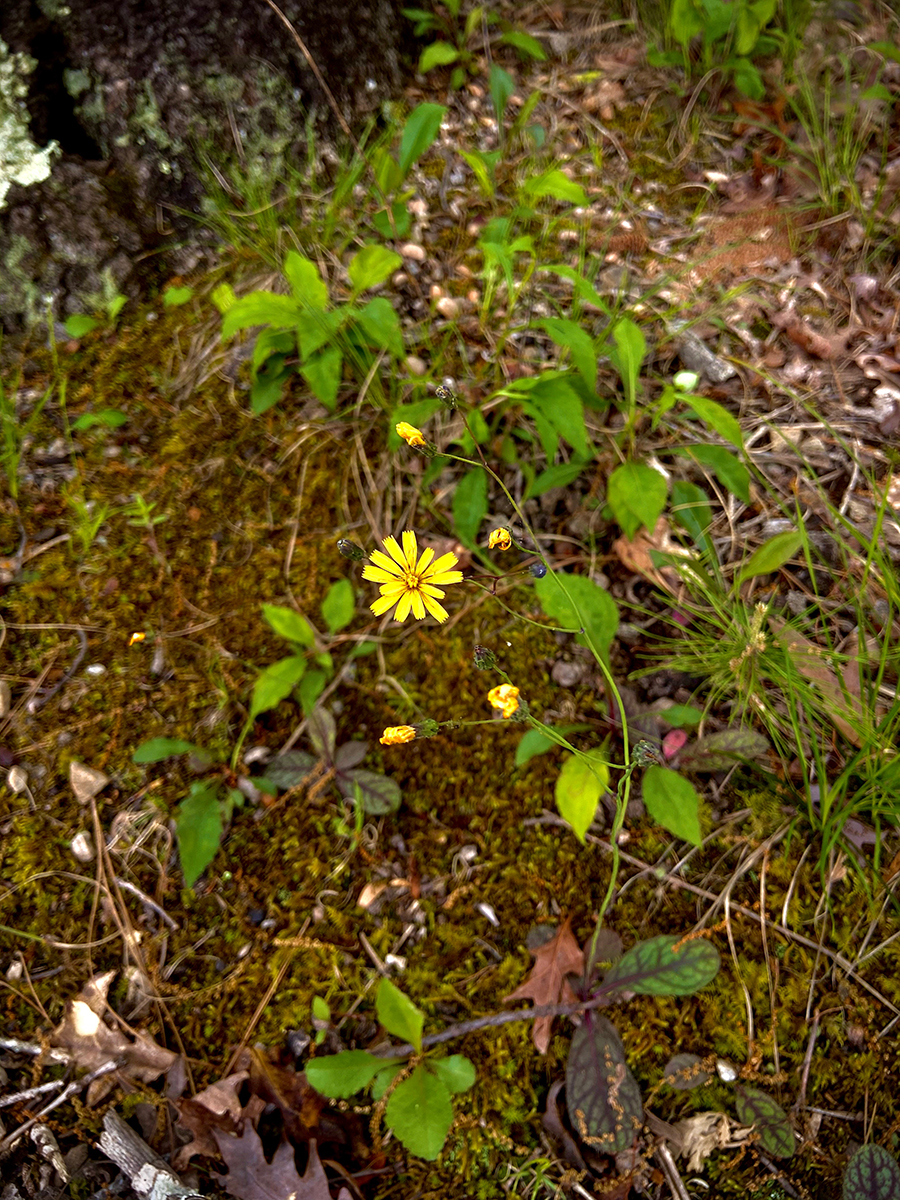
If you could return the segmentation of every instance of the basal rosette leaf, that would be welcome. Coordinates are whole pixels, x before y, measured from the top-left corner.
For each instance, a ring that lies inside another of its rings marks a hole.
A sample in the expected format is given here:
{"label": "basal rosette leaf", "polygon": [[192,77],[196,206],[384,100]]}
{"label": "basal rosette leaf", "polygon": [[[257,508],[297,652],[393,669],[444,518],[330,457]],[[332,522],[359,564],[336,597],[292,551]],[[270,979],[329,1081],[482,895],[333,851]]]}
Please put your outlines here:
{"label": "basal rosette leaf", "polygon": [[699,1056],[689,1053],[681,1053],[672,1057],[665,1066],[662,1082],[680,1091],[691,1090],[709,1082],[712,1076],[701,1068],[702,1060]]}
{"label": "basal rosette leaf", "polygon": [[761,1090],[739,1086],[737,1090],[736,1105],[739,1120],[746,1125],[754,1125],[759,1136],[760,1143],[765,1151],[776,1157],[789,1158],[793,1155],[795,1147],[794,1133],[786,1113],[770,1096]]}
{"label": "basal rosette leaf", "polygon": [[900,1168],[894,1158],[882,1146],[866,1144],[859,1148],[848,1165],[843,1182],[843,1200],[900,1200]]}
{"label": "basal rosette leaf", "polygon": [[638,943],[626,952],[607,974],[603,982],[602,990],[628,991],[638,994],[671,996],[690,995],[709,983],[719,971],[720,957],[716,948],[706,939],[697,939],[687,942],[670,935],[664,935]]}
{"label": "basal rosette leaf", "polygon": [[388,1100],[385,1110],[385,1120],[406,1148],[426,1160],[436,1160],[444,1145],[453,1119],[453,1109],[449,1091],[444,1082],[429,1070],[427,1064],[419,1064],[409,1078],[398,1084]]}
{"label": "basal rosette leaf", "polygon": [[571,1043],[566,1071],[566,1096],[570,1119],[584,1142],[596,1150],[609,1154],[618,1153],[631,1145],[643,1122],[642,1105],[639,1087],[625,1062],[624,1047],[614,1027],[607,1019],[592,1012],[587,1012],[582,1026],[577,1029]]}

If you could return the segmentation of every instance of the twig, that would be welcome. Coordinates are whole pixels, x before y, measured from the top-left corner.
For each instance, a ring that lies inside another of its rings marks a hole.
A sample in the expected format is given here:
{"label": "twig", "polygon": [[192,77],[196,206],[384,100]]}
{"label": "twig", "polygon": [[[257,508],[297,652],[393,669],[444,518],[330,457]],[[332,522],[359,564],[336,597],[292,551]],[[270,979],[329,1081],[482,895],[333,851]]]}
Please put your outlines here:
{"label": "twig", "polygon": [[5,1156],[20,1138],[33,1126],[42,1121],[46,1115],[95,1080],[118,1069],[120,1065],[119,1060],[109,1060],[94,1071],[70,1083],[61,1094],[32,1118],[7,1136],[0,1144],[0,1159]]}
{"label": "twig", "polygon": [[48,703],[71,679],[77,671],[87,652],[88,645],[86,633],[78,626],[75,630],[80,642],[80,647],[72,664],[56,684],[40,697],[34,696],[26,703],[26,710],[29,714],[33,714]]}
{"label": "twig", "polygon": [[148,1200],[203,1200],[198,1193],[184,1185],[169,1167],[115,1111],[110,1110],[103,1118],[104,1132],[100,1135],[98,1146],[128,1177],[135,1192]]}

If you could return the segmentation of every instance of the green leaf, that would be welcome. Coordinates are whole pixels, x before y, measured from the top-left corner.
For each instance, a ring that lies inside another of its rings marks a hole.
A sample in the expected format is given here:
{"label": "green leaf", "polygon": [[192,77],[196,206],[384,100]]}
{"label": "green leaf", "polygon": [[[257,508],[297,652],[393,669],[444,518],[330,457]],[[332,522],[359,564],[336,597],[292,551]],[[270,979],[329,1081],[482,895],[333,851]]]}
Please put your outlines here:
{"label": "green leaf", "polygon": [[327,287],[322,278],[317,264],[294,250],[289,250],[285,256],[284,271],[295,300],[299,302],[308,309],[323,310],[327,308],[329,298]]}
{"label": "green leaf", "polygon": [[875,1144],[864,1144],[856,1152],[847,1167],[843,1182],[843,1200],[900,1200],[900,1167],[887,1150]]}
{"label": "green leaf", "polygon": [[186,753],[191,753],[200,749],[193,743],[185,740],[159,737],[151,739],[140,744],[134,752],[133,761],[137,764],[148,764],[158,762],[170,757]]}
{"label": "green leaf", "polygon": [[669,934],[640,942],[626,952],[605,976],[601,989],[628,991],[644,995],[669,996],[686,996],[694,993],[707,984],[717,975],[720,965],[720,957],[716,948],[708,940],[701,938],[685,941]]}
{"label": "green leaf", "polygon": [[610,348],[609,358],[620,375],[628,404],[632,409],[635,403],[640,371],[646,352],[646,340],[640,327],[631,319],[624,317],[616,321],[612,331],[615,346]]}
{"label": "green leaf", "polygon": [[451,44],[443,41],[437,41],[426,47],[420,56],[418,67],[418,71],[423,74],[438,66],[449,65],[457,61],[460,56],[459,50]]}
{"label": "green leaf", "polygon": [[385,1067],[385,1060],[362,1050],[347,1050],[335,1054],[312,1058],[306,1065],[305,1074],[311,1086],[322,1095],[335,1099],[345,1099],[366,1087],[380,1070]]}
{"label": "green leaf", "polygon": [[685,769],[710,772],[730,769],[741,760],[765,762],[769,748],[769,742],[765,735],[749,727],[736,727],[717,731],[699,739],[684,750],[679,759],[680,765]]}
{"label": "green leaf", "polygon": [[67,333],[71,338],[78,339],[83,337],[100,326],[101,322],[95,318],[82,314],[73,314],[67,318],[64,323],[64,327]]}
{"label": "green leaf", "polygon": [[363,246],[351,259],[347,268],[354,295],[383,283],[402,265],[403,259],[397,252],[377,243],[370,243]]}
{"label": "green leaf", "polygon": [[788,1158],[793,1156],[796,1144],[792,1127],[786,1113],[769,1095],[759,1089],[751,1088],[738,1084],[736,1088],[736,1106],[738,1117],[742,1124],[755,1126],[762,1149],[775,1157]]}
{"label": "green leaf", "polygon": [[552,488],[559,487],[565,487],[576,479],[588,464],[580,459],[574,459],[568,463],[562,463],[549,467],[534,478],[527,488],[524,496],[526,500],[543,494]]}
{"label": "green leaf", "polygon": [[749,578],[775,571],[792,558],[804,543],[804,533],[800,530],[788,530],[775,535],[757,549],[743,565],[736,579],[736,587]]}
{"label": "green leaf", "polygon": [[515,758],[515,766],[519,767],[524,765],[533,758],[544,753],[556,744],[539,729],[531,729],[524,734],[517,747]]}
{"label": "green leaf", "polygon": [[271,325],[281,328],[289,328],[295,325],[301,310],[294,298],[265,291],[256,291],[236,301],[223,315],[222,334],[223,339],[232,336],[241,329],[261,325]]}
{"label": "green leaf", "polygon": [[614,469],[608,479],[607,499],[614,516],[628,539],[632,539],[642,525],[652,532],[666,502],[667,481],[659,471],[640,463],[627,462]]}
{"label": "green leaf", "polygon": [[495,114],[499,125],[502,125],[503,117],[509,99],[515,90],[515,82],[510,74],[496,63],[492,62],[490,66],[489,79],[489,89]]}
{"label": "green leaf", "polygon": [[715,560],[714,548],[708,533],[712,520],[712,513],[707,494],[696,485],[688,481],[679,479],[672,482],[671,499],[671,514],[675,521],[687,531],[697,548]]}
{"label": "green leaf", "polygon": [[349,305],[332,310],[315,310],[298,314],[296,325],[296,335],[302,358],[306,360],[322,347],[334,342],[349,316]]}
{"label": "green leaf", "polygon": [[254,685],[249,716],[250,721],[255,720],[257,716],[276,707],[284,699],[289,696],[302,677],[306,668],[306,659],[299,655],[285,658],[271,665],[260,674]]}
{"label": "green leaf", "polygon": [[311,649],[315,643],[315,633],[306,619],[292,608],[267,603],[263,603],[262,607],[263,617],[276,634],[291,642]]}
{"label": "green leaf", "polygon": [[699,796],[692,784],[679,773],[668,768],[652,765],[646,771],[643,778],[642,794],[647,811],[654,820],[676,836],[697,845],[703,841],[699,818]]}
{"label": "green leaf", "polygon": [[573,1034],[566,1067],[566,1100],[571,1120],[582,1140],[589,1143],[593,1149],[610,1154],[616,1154],[631,1146],[642,1125],[643,1116],[640,1089],[626,1062],[622,1041],[610,1021],[594,1012],[585,1012],[582,1025]]}
{"label": "green leaf", "polygon": [[570,825],[580,842],[585,843],[585,834],[593,819],[600,799],[607,787],[609,776],[608,767],[601,751],[591,751],[578,755],[572,755],[565,762],[556,781],[555,790],[556,805],[560,814]]}
{"label": "green leaf", "polygon": [[700,7],[692,0],[672,0],[668,23],[673,39],[685,48],[693,38],[703,32],[704,26],[704,20]]}
{"label": "green leaf", "polygon": [[376,1009],[379,1021],[388,1032],[401,1039],[412,1044],[420,1054],[422,1049],[422,1033],[424,1022],[424,1015],[388,978],[384,977],[380,981],[376,998]]}
{"label": "green leaf", "polygon": [[113,409],[102,409],[97,411],[83,414],[73,422],[72,429],[76,431],[86,430],[98,426],[106,428],[118,428],[125,424],[129,419],[126,413]]}
{"label": "green leaf", "polygon": [[[554,572],[550,572],[543,578],[535,581],[535,592],[545,612],[564,629],[577,630],[584,628],[601,656],[606,659],[610,645],[618,627],[619,614],[615,603],[606,591],[584,576],[565,575],[560,577]],[[576,639],[581,645],[589,645],[589,638],[579,633]]]}
{"label": "green leaf", "polygon": [[484,472],[479,468],[473,468],[464,475],[455,488],[452,501],[452,508],[455,530],[461,542],[468,547],[474,547],[477,542],[478,532],[488,509],[487,478]]}
{"label": "green leaf", "polygon": [[314,1019],[321,1022],[330,1022],[331,1016],[330,1007],[324,999],[318,996],[314,996],[312,1001],[311,1012]]}
{"label": "green leaf", "polygon": [[725,440],[729,442],[739,449],[743,449],[743,437],[739,422],[728,410],[718,403],[705,397],[693,394],[685,394],[680,397],[710,429],[716,432]]}
{"label": "green leaf", "polygon": [[165,307],[175,307],[180,306],[188,302],[193,296],[193,289],[187,286],[178,287],[174,286],[168,286],[163,293],[163,303]]}
{"label": "green leaf", "polygon": [[560,169],[552,169],[523,184],[523,191],[533,200],[548,197],[580,206],[587,204],[587,196],[582,186],[569,178]]}
{"label": "green leaf", "polygon": [[314,357],[307,360],[301,369],[301,373],[307,381],[316,397],[329,411],[333,411],[342,376],[342,353],[339,347],[335,346],[323,350]]}
{"label": "green leaf", "polygon": [[[431,103],[422,103],[411,112],[404,127],[399,152],[399,165],[402,177],[405,178],[411,167],[431,146],[439,133],[440,127],[447,110],[444,106]],[[424,51],[420,63],[420,71],[424,72],[436,65],[444,65],[454,62],[458,56],[453,46],[447,48],[453,52],[453,57],[446,57],[446,51],[440,51],[435,54],[435,48],[446,43],[435,43]],[[430,50],[432,54],[432,62],[427,66],[421,65]]]}
{"label": "green leaf", "polygon": [[222,316],[236,303],[237,298],[233,288],[230,284],[223,283],[216,286],[211,293],[210,297],[214,305]]}
{"label": "green leaf", "polygon": [[735,58],[730,64],[733,74],[735,87],[745,96],[752,100],[759,101],[764,100],[766,89],[762,77],[757,67],[749,58]]}
{"label": "green leaf", "polygon": [[404,1070],[406,1066],[406,1062],[394,1060],[377,1073],[373,1081],[371,1094],[374,1102],[380,1100],[397,1074]]}
{"label": "green leaf", "polygon": [[204,782],[194,782],[188,795],[178,808],[175,820],[180,859],[186,887],[191,887],[213,859],[219,846],[223,830],[220,796],[216,787]]}
{"label": "green leaf", "polygon": [[502,156],[500,151],[485,152],[476,150],[470,151],[460,149],[460,155],[472,170],[481,189],[487,196],[493,197],[495,189],[494,172],[497,164]]}
{"label": "green leaf", "polygon": [[291,368],[284,367],[285,355],[273,355],[252,378],[250,393],[251,411],[256,415],[263,414],[280,401],[284,390],[284,385],[293,373]]}
{"label": "green leaf", "polygon": [[567,318],[552,317],[543,319],[534,323],[536,327],[544,329],[556,344],[568,350],[576,369],[592,392],[597,388],[597,356],[592,339],[578,323]]}
{"label": "green leaf", "polygon": [[676,728],[693,727],[699,724],[702,718],[702,712],[693,706],[676,704],[661,711],[659,715],[669,724]]}
{"label": "green leaf", "polygon": [[385,1111],[385,1120],[404,1146],[411,1152],[429,1161],[436,1159],[444,1146],[453,1118],[453,1110],[449,1092],[444,1082],[429,1070],[427,1064],[419,1064],[410,1077],[397,1085],[388,1100]]}
{"label": "green leaf", "polygon": [[538,406],[543,414],[553,427],[572,447],[581,459],[589,459],[592,449],[589,443],[584,420],[584,409],[581,399],[569,383],[564,378],[550,377],[541,380],[529,393],[531,403]]}
{"label": "green leaf", "polygon": [[321,604],[321,612],[329,633],[333,635],[346,626],[352,621],[355,613],[355,599],[353,587],[348,579],[339,579],[330,588]]}
{"label": "green leaf", "polygon": [[703,444],[695,444],[679,451],[703,465],[710,467],[722,484],[745,504],[750,504],[750,477],[747,468],[723,447]]}
{"label": "green leaf", "polygon": [[395,780],[381,773],[365,769],[352,769],[337,777],[337,786],[346,799],[355,799],[358,791],[364,813],[371,815],[382,816],[399,810],[402,799],[402,792]]}
{"label": "green leaf", "polygon": [[397,315],[390,302],[386,297],[374,297],[357,314],[357,322],[375,348],[388,350],[398,360],[403,357],[405,350],[402,330]]}
{"label": "green leaf", "polygon": [[513,30],[501,35],[499,39],[500,43],[513,46],[525,56],[538,61],[546,61],[546,55],[540,42],[536,39],[523,31]]}
{"label": "green leaf", "polygon": [[428,1061],[428,1066],[443,1082],[451,1094],[461,1093],[469,1089],[474,1085],[476,1078],[476,1072],[473,1063],[463,1055],[457,1054],[441,1059],[432,1059]]}

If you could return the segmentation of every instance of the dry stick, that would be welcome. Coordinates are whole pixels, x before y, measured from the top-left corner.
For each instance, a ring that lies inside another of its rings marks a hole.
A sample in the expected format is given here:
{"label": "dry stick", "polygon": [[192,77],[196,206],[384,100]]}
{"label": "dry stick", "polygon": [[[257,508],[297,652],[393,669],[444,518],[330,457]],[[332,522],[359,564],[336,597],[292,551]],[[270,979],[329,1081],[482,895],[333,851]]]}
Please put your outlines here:
{"label": "dry stick", "polygon": [[14,1146],[27,1130],[42,1120],[50,1112],[95,1080],[118,1069],[120,1065],[119,1060],[114,1059],[106,1062],[92,1072],[68,1084],[60,1095],[32,1118],[16,1129],[0,1142],[0,1160]]}

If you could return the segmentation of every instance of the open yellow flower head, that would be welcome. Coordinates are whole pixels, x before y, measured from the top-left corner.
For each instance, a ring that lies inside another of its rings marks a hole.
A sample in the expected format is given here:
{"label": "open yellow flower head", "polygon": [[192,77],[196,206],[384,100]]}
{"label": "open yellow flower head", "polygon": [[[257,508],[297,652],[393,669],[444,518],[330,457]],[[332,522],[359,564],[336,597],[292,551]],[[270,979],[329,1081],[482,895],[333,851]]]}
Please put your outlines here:
{"label": "open yellow flower head", "polygon": [[406,422],[401,421],[395,425],[396,433],[412,447],[426,447],[426,441],[421,431],[417,428]]}
{"label": "open yellow flower head", "polygon": [[458,561],[456,555],[448,553],[434,561],[434,551],[426,547],[419,558],[415,532],[405,531],[402,535],[402,550],[395,537],[387,537],[383,542],[386,554],[376,550],[370,554],[371,562],[365,565],[362,572],[363,578],[379,583],[381,595],[370,607],[375,616],[381,616],[395,606],[394,619],[403,623],[411,612],[416,619],[423,619],[429,613],[442,623],[447,620],[449,614],[438,601],[445,596],[441,586],[463,581],[462,571],[452,569]]}
{"label": "open yellow flower head", "polygon": [[504,719],[509,719],[518,710],[520,689],[507,683],[491,689],[487,698],[492,707],[500,710]]}
{"label": "open yellow flower head", "polygon": [[414,727],[407,725],[403,726],[386,728],[380,740],[380,744],[390,745],[403,744],[411,741],[416,738],[416,731]]}
{"label": "open yellow flower head", "polygon": [[490,533],[489,542],[489,549],[499,548],[502,552],[510,548],[511,542],[511,535],[509,530],[505,528],[497,528]]}

